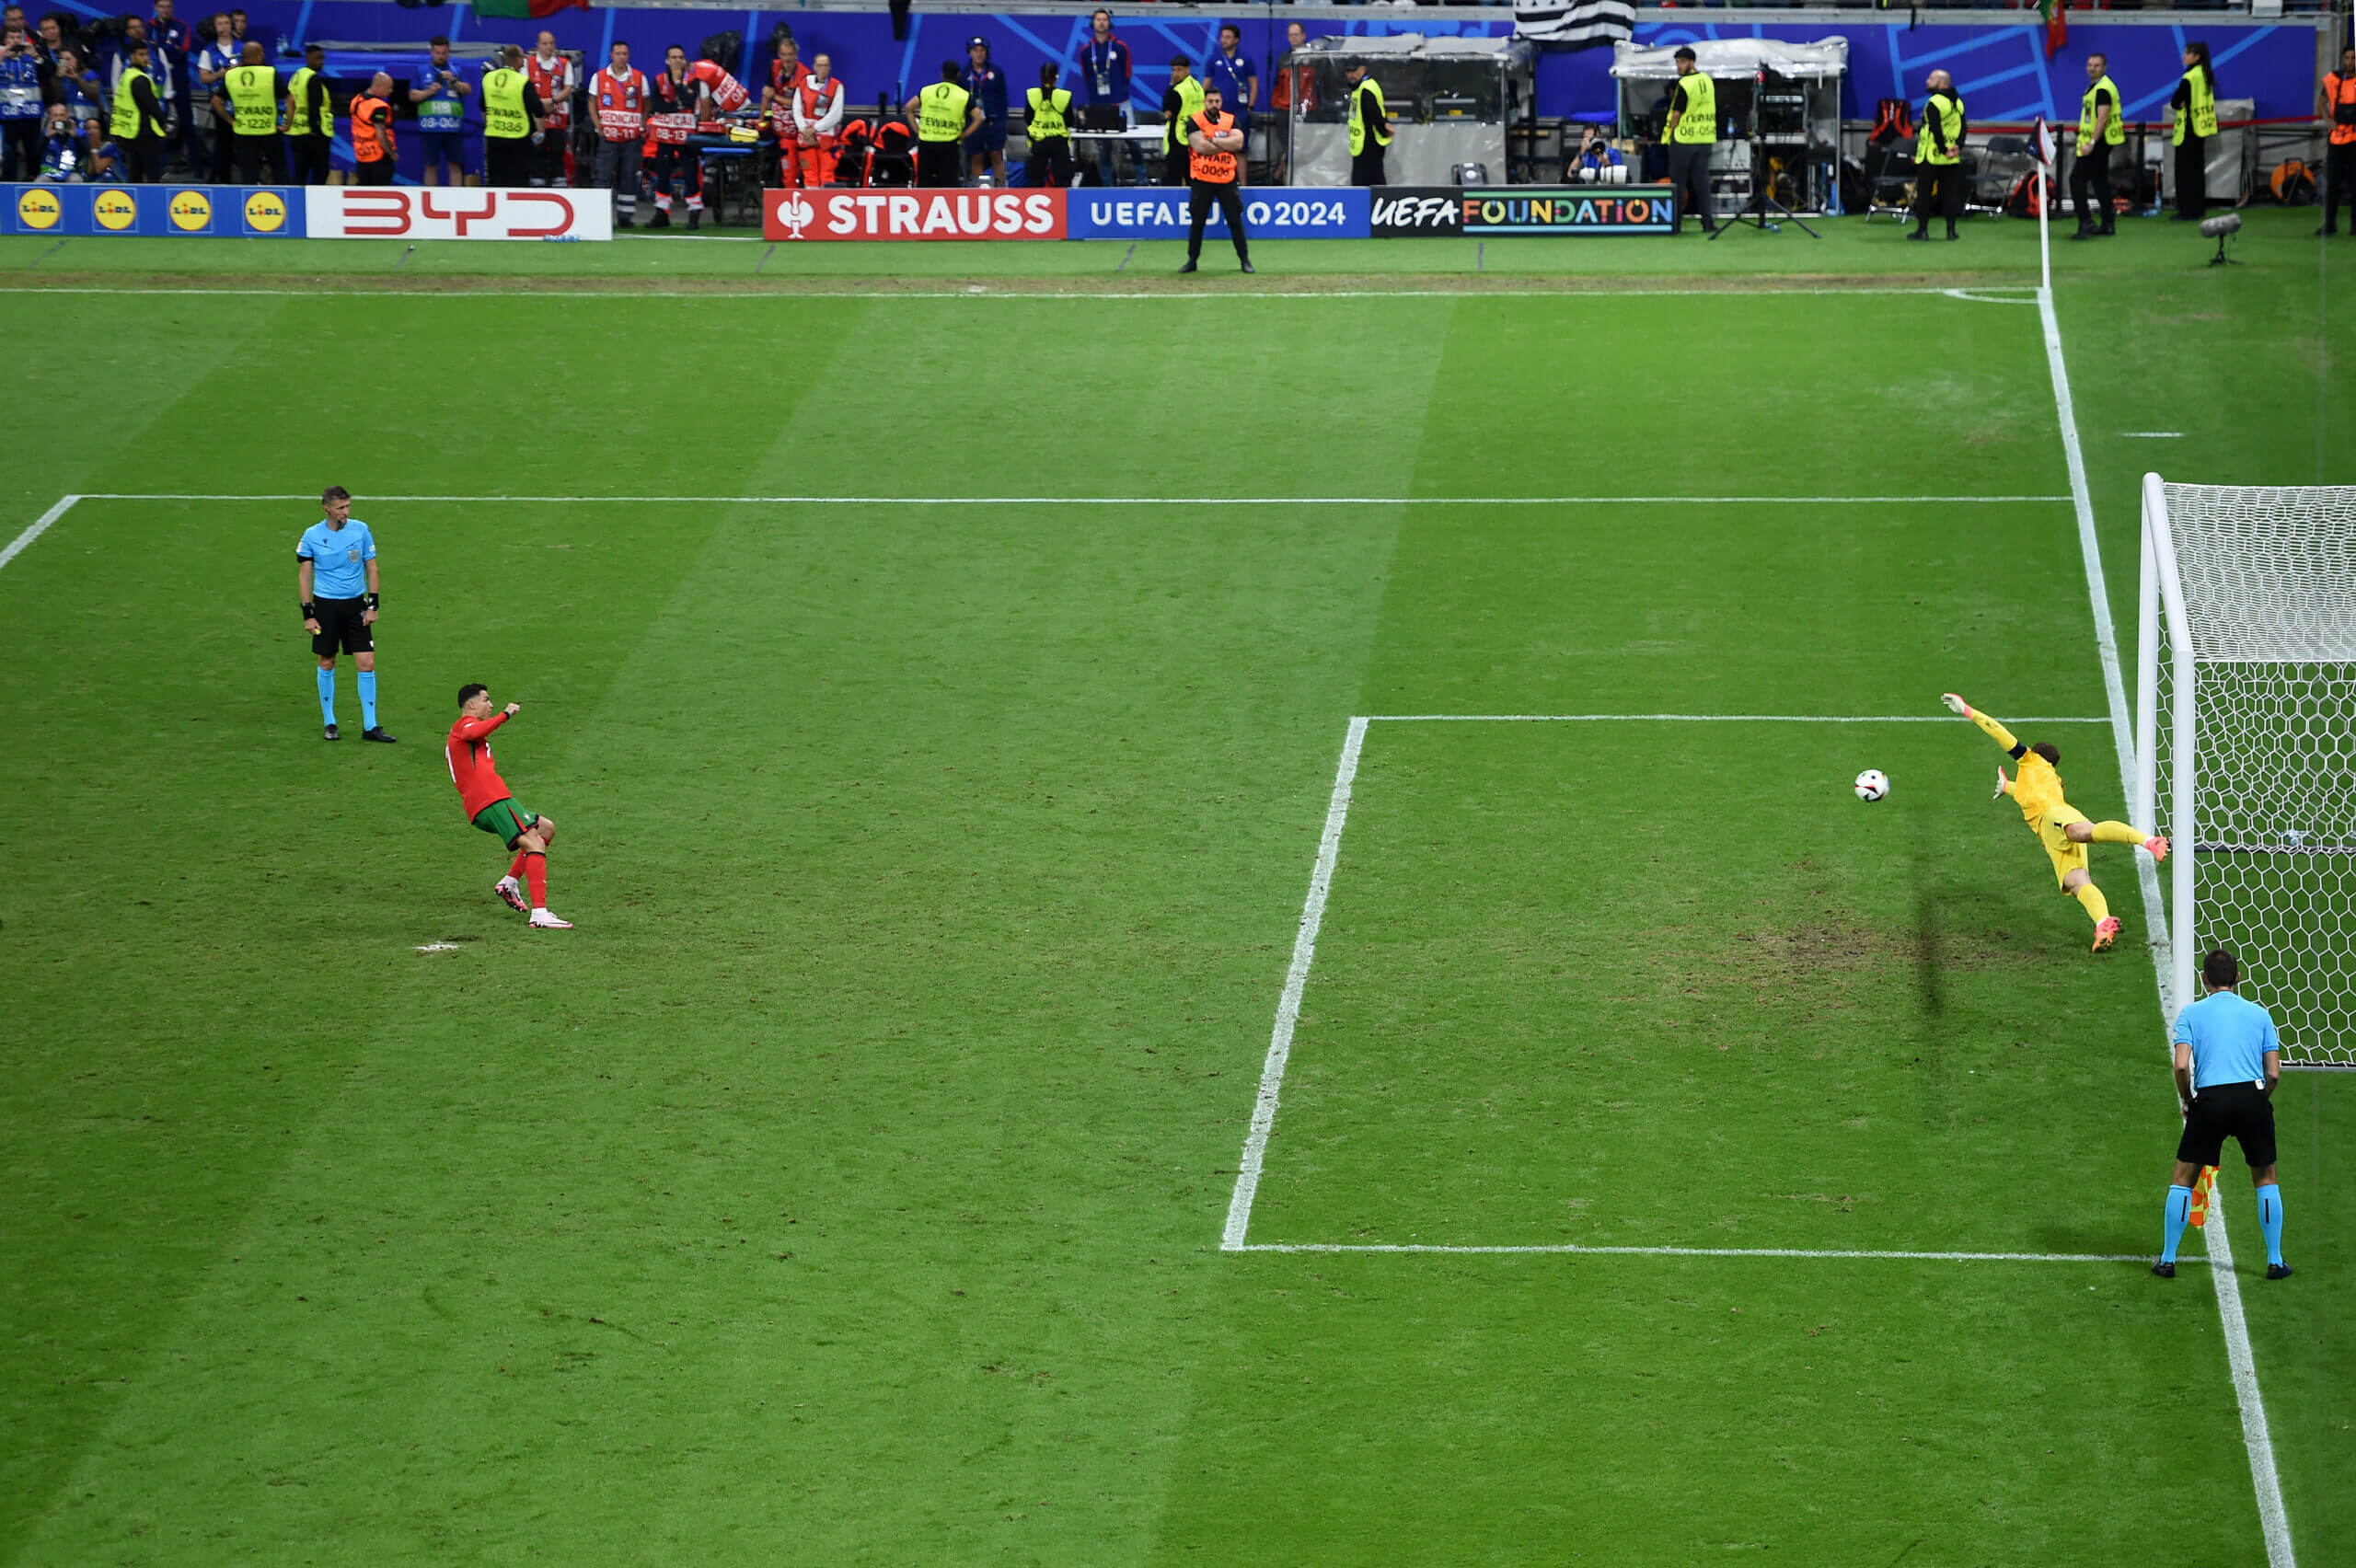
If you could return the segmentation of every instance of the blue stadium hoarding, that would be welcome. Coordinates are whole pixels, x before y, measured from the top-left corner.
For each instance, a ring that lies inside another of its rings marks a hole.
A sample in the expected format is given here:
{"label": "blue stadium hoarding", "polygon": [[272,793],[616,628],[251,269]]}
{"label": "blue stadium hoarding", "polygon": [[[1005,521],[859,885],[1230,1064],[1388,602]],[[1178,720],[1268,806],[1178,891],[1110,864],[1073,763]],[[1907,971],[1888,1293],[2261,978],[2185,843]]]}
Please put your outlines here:
{"label": "blue stadium hoarding", "polygon": [[166,236],[301,237],[303,231],[301,191],[291,188],[265,187],[241,188],[182,185],[98,184],[0,184],[0,233],[65,237]]}
{"label": "blue stadium hoarding", "polygon": [[1389,188],[1373,192],[1370,228],[1376,237],[1449,236],[1669,235],[1676,229],[1676,195],[1668,185],[1588,186],[1571,187]]}
{"label": "blue stadium hoarding", "polygon": [[[1242,193],[1247,232],[1251,238],[1366,238],[1370,236],[1370,194],[1368,190],[1245,186]],[[1184,187],[1145,188],[1082,187],[1068,192],[1067,236],[1073,239],[1184,239],[1189,236],[1189,194]],[[1206,236],[1226,241],[1227,226],[1215,208],[1206,226]]]}

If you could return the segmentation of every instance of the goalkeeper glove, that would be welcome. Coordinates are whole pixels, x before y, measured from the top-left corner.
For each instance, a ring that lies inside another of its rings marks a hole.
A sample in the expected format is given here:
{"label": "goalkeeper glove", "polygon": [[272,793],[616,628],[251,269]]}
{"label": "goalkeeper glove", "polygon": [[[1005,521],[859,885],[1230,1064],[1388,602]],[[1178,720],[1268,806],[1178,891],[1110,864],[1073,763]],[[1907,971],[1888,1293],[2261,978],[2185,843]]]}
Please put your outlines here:
{"label": "goalkeeper glove", "polygon": [[1972,716],[1972,710],[1969,704],[1958,695],[1951,693],[1942,695],[1941,701],[1948,710],[1958,716],[1969,718]]}

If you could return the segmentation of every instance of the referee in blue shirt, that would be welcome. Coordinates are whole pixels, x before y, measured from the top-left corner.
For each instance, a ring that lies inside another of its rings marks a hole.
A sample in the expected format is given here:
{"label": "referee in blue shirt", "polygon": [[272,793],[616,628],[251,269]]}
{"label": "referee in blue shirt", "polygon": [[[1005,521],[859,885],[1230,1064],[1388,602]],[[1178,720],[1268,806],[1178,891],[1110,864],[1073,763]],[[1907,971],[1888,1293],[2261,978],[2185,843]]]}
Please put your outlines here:
{"label": "referee in blue shirt", "polygon": [[2185,1122],[2166,1202],[2163,1253],[2153,1273],[2174,1278],[2177,1248],[2189,1217],[2193,1186],[2203,1168],[2219,1164],[2225,1137],[2234,1137],[2251,1169],[2268,1257],[2267,1279],[2285,1279],[2293,1273],[2281,1257],[2283,1214],[2276,1170],[2276,1136],[2270,1097],[2280,1080],[2280,1049],[2276,1025],[2265,1009],[2238,996],[2239,966],[2235,953],[2218,947],[2205,956],[2202,974],[2209,995],[2181,1009],[2174,1025],[2175,1075]]}
{"label": "referee in blue shirt", "polygon": [[305,629],[310,634],[318,665],[318,687],[327,742],[341,739],[335,713],[335,663],[338,650],[353,655],[366,741],[391,744],[397,739],[377,725],[373,626],[379,605],[377,554],[368,525],[351,516],[351,496],[341,485],[327,487],[322,495],[323,520],[306,531],[297,544],[298,595]]}

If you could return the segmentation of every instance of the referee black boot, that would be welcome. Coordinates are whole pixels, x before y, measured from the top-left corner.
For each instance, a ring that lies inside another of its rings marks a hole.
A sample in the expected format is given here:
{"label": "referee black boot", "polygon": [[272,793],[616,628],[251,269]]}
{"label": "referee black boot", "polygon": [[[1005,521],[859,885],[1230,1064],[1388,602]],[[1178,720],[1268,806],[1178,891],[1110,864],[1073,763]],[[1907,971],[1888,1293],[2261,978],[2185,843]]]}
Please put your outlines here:
{"label": "referee black boot", "polygon": [[1241,262],[1241,272],[1247,274],[1256,274],[1256,269],[1249,259],[1245,259]]}
{"label": "referee black boot", "polygon": [[333,723],[329,723],[324,726],[323,739],[329,742],[339,741],[341,737],[338,726]]}
{"label": "referee black boot", "polygon": [[1197,264],[1195,259],[1189,258],[1178,271],[1181,274],[1195,273],[1197,270]]}
{"label": "referee black boot", "polygon": [[364,742],[371,742],[382,744],[396,744],[396,738],[380,726],[367,728],[363,734]]}
{"label": "referee black boot", "polygon": [[2265,1277],[2269,1281],[2289,1278],[2294,1271],[2286,1263],[2269,1263]]}

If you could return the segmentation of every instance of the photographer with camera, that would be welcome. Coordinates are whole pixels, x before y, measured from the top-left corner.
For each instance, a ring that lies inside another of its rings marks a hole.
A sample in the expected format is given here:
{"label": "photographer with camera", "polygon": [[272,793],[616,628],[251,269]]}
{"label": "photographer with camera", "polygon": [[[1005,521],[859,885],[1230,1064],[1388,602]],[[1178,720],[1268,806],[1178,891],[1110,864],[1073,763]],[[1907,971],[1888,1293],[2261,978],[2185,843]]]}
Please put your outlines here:
{"label": "photographer with camera", "polygon": [[51,105],[46,124],[40,167],[37,178],[38,183],[64,184],[86,183],[90,178],[91,151],[87,138],[64,105]]}
{"label": "photographer with camera", "polygon": [[407,95],[416,108],[419,139],[423,151],[419,183],[433,186],[437,167],[443,177],[438,183],[452,187],[463,183],[465,164],[464,131],[465,99],[474,92],[473,85],[462,79],[451,63],[451,48],[448,37],[437,35],[429,41],[430,61],[418,70]]}
{"label": "photographer with camera", "polygon": [[21,22],[12,22],[0,36],[0,180],[29,182],[35,179],[40,165],[43,113],[40,63]]}
{"label": "photographer with camera", "polygon": [[1583,133],[1581,145],[1565,173],[1566,182],[1600,183],[1625,183],[1628,178],[1624,158],[1600,127],[1588,126]]}

